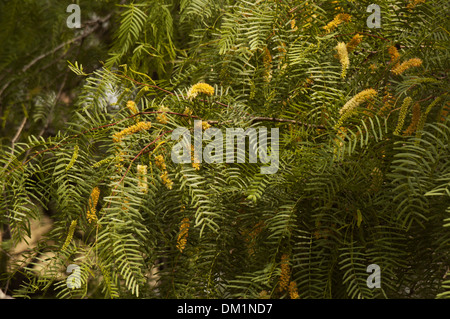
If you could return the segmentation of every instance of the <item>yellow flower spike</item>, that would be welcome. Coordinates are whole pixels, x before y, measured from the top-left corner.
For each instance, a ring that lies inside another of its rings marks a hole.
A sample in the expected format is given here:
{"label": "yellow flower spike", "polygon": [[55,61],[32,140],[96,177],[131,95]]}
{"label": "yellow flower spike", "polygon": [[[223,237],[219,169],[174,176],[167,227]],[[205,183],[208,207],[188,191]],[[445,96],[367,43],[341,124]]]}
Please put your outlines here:
{"label": "yellow flower spike", "polygon": [[139,188],[141,189],[142,193],[146,193],[148,192],[147,175],[147,165],[137,165],[138,179],[139,177],[138,184]]}
{"label": "yellow flower spike", "polygon": [[[420,138],[422,134],[422,131],[424,127],[428,114],[432,109],[441,99],[441,97],[437,97],[432,103],[431,102],[425,110],[421,115],[418,123],[416,129],[416,138]],[[419,143],[419,140],[417,140],[416,143]]]}
{"label": "yellow flower spike", "polygon": [[202,126],[203,130],[206,130],[210,128],[212,126],[206,121],[202,121]]}
{"label": "yellow flower spike", "polygon": [[395,46],[391,46],[388,48],[388,52],[390,56],[391,65],[394,67],[396,67],[398,64],[399,58],[400,60],[400,55],[396,47]]}
{"label": "yellow flower spike", "polygon": [[372,98],[377,95],[377,91],[373,89],[367,89],[362,91],[349,100],[339,111],[339,112],[341,116],[348,112],[350,112],[356,108],[358,106],[364,102]]}
{"label": "yellow flower spike", "polygon": [[289,294],[291,299],[299,299],[298,289],[297,288],[297,284],[293,281],[291,281],[289,285]]}
{"label": "yellow flower spike", "polygon": [[159,114],[158,114],[156,118],[159,123],[163,124],[167,124],[168,120],[166,115],[165,112],[169,111],[169,108],[165,107],[166,106],[162,106],[157,110],[160,112],[164,112]]}
{"label": "yellow flower spike", "polygon": [[74,150],[74,152],[70,161],[65,170],[67,171],[70,170],[70,169],[75,163],[78,156],[79,150],[79,146],[77,145],[75,145]]}
{"label": "yellow flower spike", "polygon": [[73,237],[75,229],[77,224],[77,220],[73,220],[69,228],[68,234],[66,238],[65,242],[62,247],[63,252],[66,249],[70,243]]}
{"label": "yellow flower spike", "polygon": [[346,44],[344,42],[340,42],[336,47],[336,48],[340,62],[342,66],[342,72],[341,76],[343,79],[346,75],[347,70],[349,66],[349,59],[348,55],[347,48]]}
{"label": "yellow flower spike", "polygon": [[189,218],[183,218],[183,219],[180,226],[179,234],[177,240],[177,247],[181,253],[185,249],[187,242],[188,233],[190,225],[189,222]]}
{"label": "yellow flower spike", "polygon": [[410,11],[418,5],[422,3],[425,3],[425,0],[409,0],[409,2],[407,6],[407,10],[408,8],[409,10]]}
{"label": "yellow flower spike", "polygon": [[347,47],[347,51],[348,53],[351,52],[362,42],[363,36],[359,34],[356,34],[350,41],[346,46]]}
{"label": "yellow flower spike", "polygon": [[92,168],[98,168],[104,164],[106,164],[110,162],[115,158],[113,157],[108,157],[104,159],[97,162],[92,165]]}
{"label": "yellow flower spike", "polygon": [[350,22],[351,20],[351,16],[349,14],[341,13],[337,15],[338,19],[343,22]]}
{"label": "yellow flower spike", "polygon": [[89,207],[86,216],[89,223],[97,221],[98,219],[96,213],[96,208],[98,201],[100,193],[100,189],[97,187],[96,187],[92,190],[89,201]]}
{"label": "yellow flower spike", "polygon": [[140,122],[127,128],[113,135],[113,141],[117,143],[121,141],[125,136],[133,134],[139,132],[143,130],[146,130],[151,128],[151,122]]}
{"label": "yellow flower spike", "polygon": [[410,105],[411,105],[412,101],[412,98],[410,97],[406,97],[404,100],[400,110],[399,117],[396,129],[394,131],[394,135],[399,135],[404,123],[405,118]]}
{"label": "yellow flower spike", "polygon": [[281,292],[282,291],[286,290],[289,284],[290,272],[289,261],[289,257],[287,254],[283,254],[281,258],[281,267],[280,284],[279,288]]}
{"label": "yellow flower spike", "polygon": [[248,253],[251,256],[255,254],[255,240],[257,237],[262,231],[264,226],[264,222],[260,221],[254,226],[250,229],[243,232],[244,239],[247,243],[247,247]]}
{"label": "yellow flower spike", "polygon": [[264,49],[263,62],[265,69],[264,74],[264,78],[266,82],[269,82],[271,80],[272,76],[272,56],[268,48],[266,46]]}
{"label": "yellow flower spike", "polygon": [[293,29],[295,31],[299,30],[298,29],[298,27],[296,25],[296,19],[292,19],[290,23],[291,27],[291,29]]}
{"label": "yellow flower spike", "polygon": [[129,110],[132,115],[133,115],[139,112],[139,111],[134,101],[128,101],[126,105],[126,106]]}
{"label": "yellow flower spike", "polygon": [[196,170],[200,170],[200,163],[197,163],[196,160],[195,154],[194,147],[195,146],[191,145],[191,155],[192,167]]}
{"label": "yellow flower spike", "polygon": [[156,166],[162,170],[166,170],[166,166],[165,161],[163,155],[157,155],[159,156],[155,156],[155,162]]}
{"label": "yellow flower spike", "polygon": [[412,135],[416,130],[419,123],[419,121],[421,117],[421,109],[419,103],[416,103],[413,107],[413,113],[410,125],[408,127],[404,132],[404,135],[409,136],[407,135]]}
{"label": "yellow flower spike", "polygon": [[326,33],[330,33],[332,31],[339,25],[344,22],[348,22],[351,20],[351,16],[348,14],[342,13],[337,14],[334,19],[325,26],[323,28],[325,29]]}
{"label": "yellow flower spike", "polygon": [[213,96],[214,94],[214,89],[211,85],[204,83],[197,83],[190,88],[187,93],[187,98],[191,100],[197,97],[199,93],[200,94],[204,94],[209,96]]}
{"label": "yellow flower spike", "polygon": [[340,127],[346,119],[353,115],[359,105],[373,98],[373,97],[377,95],[377,91],[373,89],[367,89],[362,91],[356,95],[345,104],[339,111],[339,112],[341,116],[338,122],[335,126],[336,129]]}
{"label": "yellow flower spike", "polygon": [[163,112],[162,114],[158,114],[156,118],[159,123],[163,124],[167,124],[168,120],[167,121],[167,117]]}
{"label": "yellow flower spike", "polygon": [[422,60],[418,58],[413,58],[404,62],[399,65],[396,66],[390,71],[396,75],[400,75],[401,74],[408,69],[412,67],[420,67],[418,66],[422,65]]}
{"label": "yellow flower spike", "polygon": [[168,172],[166,171],[164,171],[160,176],[162,180],[164,185],[170,190],[171,190],[173,186],[173,182],[172,181],[168,176]]}

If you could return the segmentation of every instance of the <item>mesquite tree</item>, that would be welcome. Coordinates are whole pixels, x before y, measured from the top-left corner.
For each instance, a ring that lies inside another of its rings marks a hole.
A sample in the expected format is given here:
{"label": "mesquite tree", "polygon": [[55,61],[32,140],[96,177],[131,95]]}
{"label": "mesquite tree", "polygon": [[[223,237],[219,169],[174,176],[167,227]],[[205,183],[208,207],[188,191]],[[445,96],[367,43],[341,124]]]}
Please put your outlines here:
{"label": "mesquite tree", "polygon": [[[58,131],[43,139],[37,133],[2,149],[0,177],[1,187],[0,220],[5,284],[21,274],[21,286],[13,291],[15,296],[47,295],[70,298],[136,297],[143,298],[367,298],[448,297],[450,195],[450,121],[448,117],[448,33],[444,30],[449,4],[442,0],[380,1],[381,27],[368,28],[368,1],[226,0],[150,0],[112,6],[117,2],[100,1],[103,11],[113,35],[97,69],[73,59],[65,67],[73,72],[67,77],[77,85],[69,119]],[[40,217],[42,210],[51,211],[52,227],[38,243],[19,258],[10,261],[8,252],[30,235],[30,220]],[[367,283],[369,265],[380,267],[381,284],[376,288]],[[67,266],[77,269],[75,284],[68,284]],[[246,132],[235,140],[227,138],[230,131]],[[183,161],[175,160],[177,150],[183,153]],[[276,163],[276,171],[263,170]],[[8,90],[21,88],[9,83]]]}

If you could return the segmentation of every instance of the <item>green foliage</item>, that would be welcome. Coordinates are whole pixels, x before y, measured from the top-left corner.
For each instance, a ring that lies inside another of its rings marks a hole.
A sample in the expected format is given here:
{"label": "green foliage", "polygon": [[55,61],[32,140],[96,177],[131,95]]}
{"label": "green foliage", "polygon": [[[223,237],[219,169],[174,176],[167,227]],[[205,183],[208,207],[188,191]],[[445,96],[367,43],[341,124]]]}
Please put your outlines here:
{"label": "green foliage", "polygon": [[[40,217],[42,210],[51,212],[52,228],[37,245],[21,257],[4,265],[3,282],[13,281],[20,274],[26,279],[13,291],[16,297],[53,296],[64,298],[291,298],[296,294],[286,286],[295,283],[299,298],[448,298],[450,199],[448,91],[448,34],[444,20],[449,7],[447,1],[433,0],[412,6],[404,1],[382,0],[382,29],[368,29],[366,25],[368,1],[270,1],[148,0],[113,6],[104,0],[85,8],[105,10],[111,15],[111,45],[105,50],[97,43],[100,57],[87,60],[88,48],[79,49],[81,55],[54,61],[75,74],[67,77],[77,93],[70,118],[61,129],[45,138],[32,131],[16,143],[5,142],[0,160],[0,231],[10,234],[2,244],[3,257],[30,234],[30,222]],[[178,142],[170,138],[177,127],[193,130],[195,119],[225,132],[225,128],[279,128],[279,169],[275,174],[261,175],[262,163],[173,163],[170,152]],[[36,76],[26,71],[10,83],[0,97],[4,122],[8,122],[7,112],[18,112],[12,106],[22,104],[34,123],[53,123],[61,110],[58,90],[50,87],[22,102]],[[336,47],[339,42],[349,43],[357,33],[363,40],[348,53],[350,65],[344,78]],[[17,69],[26,49],[9,52],[2,48],[0,70]],[[81,266],[81,289],[67,289],[65,268],[70,264]],[[360,99],[342,122],[340,112],[349,100],[371,87],[378,94],[370,99]],[[381,267],[381,289],[370,289],[366,283],[370,263]],[[189,98],[189,88],[200,82],[211,85],[215,93]],[[394,65],[418,57],[423,63],[396,75],[393,70]],[[352,17],[327,33],[324,27],[342,12]],[[419,107],[401,111],[401,106],[406,97]],[[398,47],[399,61],[392,60],[392,47]],[[68,239],[72,222],[77,221],[73,237]],[[399,118],[406,125],[397,133]],[[10,4],[8,10],[15,12],[22,9]],[[94,66],[102,59],[106,61],[103,67]],[[15,128],[21,121],[7,124]]]}

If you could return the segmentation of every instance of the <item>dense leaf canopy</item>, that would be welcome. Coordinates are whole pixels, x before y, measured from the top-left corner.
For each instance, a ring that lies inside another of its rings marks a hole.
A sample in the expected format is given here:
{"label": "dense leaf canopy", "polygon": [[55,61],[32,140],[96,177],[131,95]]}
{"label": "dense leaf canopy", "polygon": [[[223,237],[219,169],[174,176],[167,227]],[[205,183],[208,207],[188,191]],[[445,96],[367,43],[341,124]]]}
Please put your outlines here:
{"label": "dense leaf canopy", "polygon": [[[381,28],[367,27],[369,1],[271,0],[191,0],[81,1],[81,29],[66,28],[66,4],[58,1],[0,1],[0,115],[2,136],[0,154],[0,288],[15,297],[112,298],[450,298],[450,129],[448,89],[449,53],[448,0],[380,0]],[[269,141],[252,149],[251,137],[244,139],[243,161],[197,162],[199,153],[194,150],[188,163],[174,162],[172,152],[179,142],[173,135],[183,127],[193,135],[203,133],[203,142],[194,147],[208,148],[207,132],[223,132],[223,142],[218,142],[228,156],[236,150],[224,141],[227,129],[267,129]],[[279,169],[273,174],[262,173],[271,164],[249,159],[265,147],[272,158],[277,155]],[[381,267],[381,287],[374,288],[367,284],[369,264]],[[70,263],[79,266],[79,287],[69,288],[66,270]],[[36,220],[46,220],[50,226],[36,241],[32,234]],[[275,140],[272,129],[278,129],[279,139]]]}

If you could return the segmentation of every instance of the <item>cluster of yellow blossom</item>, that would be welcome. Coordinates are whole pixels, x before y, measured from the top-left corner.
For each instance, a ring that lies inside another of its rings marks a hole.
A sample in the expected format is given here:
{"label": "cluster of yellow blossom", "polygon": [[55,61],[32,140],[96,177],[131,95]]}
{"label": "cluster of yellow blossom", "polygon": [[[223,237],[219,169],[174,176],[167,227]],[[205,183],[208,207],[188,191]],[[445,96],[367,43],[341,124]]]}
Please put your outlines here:
{"label": "cluster of yellow blossom", "polygon": [[409,2],[407,6],[407,9],[411,10],[410,11],[419,4],[421,3],[425,3],[425,0],[409,0]]}
{"label": "cluster of yellow blossom", "polygon": [[191,157],[192,167],[196,170],[200,170],[200,163],[198,163],[197,164],[194,150],[194,146],[192,144],[191,147]]}
{"label": "cluster of yellow blossom", "polygon": [[298,27],[296,25],[296,19],[292,19],[290,22],[291,28],[292,29],[295,31],[299,30],[298,29]]}
{"label": "cluster of yellow blossom", "polygon": [[325,26],[323,28],[325,29],[326,33],[330,33],[332,31],[339,25],[344,22],[348,22],[351,20],[351,16],[348,14],[342,13],[337,14],[334,19]]}
{"label": "cluster of yellow blossom", "polygon": [[104,159],[97,162],[92,165],[93,168],[98,168],[104,164],[106,164],[110,162],[115,158],[113,157],[108,157]]}
{"label": "cluster of yellow blossom", "polygon": [[70,170],[70,169],[75,163],[78,156],[79,151],[79,147],[77,143],[74,148],[74,152],[70,161],[66,168],[66,171]]}
{"label": "cluster of yellow blossom", "polygon": [[127,128],[113,135],[113,141],[116,142],[120,142],[125,136],[133,134],[139,132],[143,130],[146,130],[151,128],[151,122],[140,122]]}
{"label": "cluster of yellow blossom", "polygon": [[282,291],[286,290],[289,284],[290,280],[290,272],[289,261],[289,257],[287,254],[283,254],[281,258],[281,271],[279,288],[281,292]]}
{"label": "cluster of yellow blossom", "polygon": [[193,111],[188,107],[186,107],[183,113],[184,115],[191,116],[193,113]]}
{"label": "cluster of yellow blossom", "polygon": [[96,208],[98,201],[100,193],[100,189],[97,187],[96,187],[92,190],[89,201],[89,205],[86,216],[89,223],[90,223],[93,221],[97,221],[98,219],[96,213]]}
{"label": "cluster of yellow blossom", "polygon": [[297,284],[293,281],[291,281],[289,285],[289,294],[291,299],[299,299],[298,289],[297,288]]}
{"label": "cluster of yellow blossom", "polygon": [[159,112],[163,112],[161,113],[159,113],[156,118],[159,123],[163,124],[167,124],[168,120],[166,114],[164,113],[169,111],[169,108],[165,107],[166,106],[161,106],[158,110]]}
{"label": "cluster of yellow blossom", "polygon": [[272,56],[268,48],[266,47],[265,46],[263,56],[264,72],[264,78],[266,82],[269,82],[271,80],[272,76]]}
{"label": "cluster of yellow blossom", "polygon": [[356,95],[351,99],[341,108],[339,112],[341,116],[341,117],[336,125],[336,128],[340,127],[343,122],[352,115],[358,106],[364,102],[372,98],[377,95],[377,91],[373,89],[367,89],[362,91]]}
{"label": "cluster of yellow blossom", "polygon": [[177,247],[181,253],[185,249],[187,242],[188,233],[190,224],[189,223],[189,218],[183,218],[182,222],[180,226],[179,234],[177,240]]}
{"label": "cluster of yellow blossom", "polygon": [[398,62],[400,58],[400,55],[396,47],[395,46],[391,46],[388,48],[388,52],[390,56],[391,65],[394,67],[398,65]]}
{"label": "cluster of yellow blossom", "polygon": [[348,53],[352,51],[362,42],[363,36],[359,34],[356,34],[350,41],[346,46],[347,47],[347,51]]}
{"label": "cluster of yellow blossom", "polygon": [[205,130],[209,129],[211,126],[207,121],[202,121],[202,129]]}
{"label": "cluster of yellow blossom", "polygon": [[66,238],[65,242],[62,247],[63,252],[66,248],[67,248],[71,241],[73,237],[75,229],[77,224],[77,220],[73,220],[69,228],[68,234]]}
{"label": "cluster of yellow blossom", "polygon": [[349,59],[348,55],[347,48],[346,44],[343,42],[339,42],[336,48],[338,55],[338,57],[342,66],[342,71],[341,76],[343,79],[346,75],[347,70],[349,66]]}
{"label": "cluster of yellow blossom", "polygon": [[141,190],[143,193],[147,193],[148,192],[147,175],[147,165],[137,165],[138,179],[138,185]]}
{"label": "cluster of yellow blossom", "polygon": [[167,185],[165,186],[169,189],[172,189],[173,185],[173,181],[169,178],[168,173],[167,171],[164,171],[160,176],[162,180],[164,185]]}
{"label": "cluster of yellow blossom", "polygon": [[126,107],[131,111],[129,112],[133,115],[139,112],[139,111],[134,101],[128,101],[126,105]]}
{"label": "cluster of yellow blossom", "polygon": [[362,91],[349,100],[339,111],[340,115],[342,115],[353,110],[362,103],[369,99],[374,97],[377,93],[374,89],[367,89]]}
{"label": "cluster of yellow blossom", "polygon": [[404,131],[404,135],[411,135],[416,131],[421,115],[421,110],[420,105],[421,104],[417,103],[413,106],[413,112],[411,122],[407,129]]}
{"label": "cluster of yellow blossom", "polygon": [[247,246],[248,252],[250,256],[254,254],[255,252],[254,248],[255,244],[255,240],[258,235],[262,232],[264,226],[264,222],[260,221],[252,228],[243,232],[243,234],[244,238],[247,243]]}
{"label": "cluster of yellow blossom", "polygon": [[408,69],[412,67],[417,67],[421,65],[422,65],[422,60],[418,58],[412,58],[396,66],[390,71],[396,75],[400,75],[401,74]]}
{"label": "cluster of yellow blossom", "polygon": [[406,97],[404,100],[400,110],[399,117],[396,129],[395,128],[394,133],[395,135],[399,135],[402,128],[404,124],[405,118],[407,114],[408,109],[412,102],[412,98],[410,97]]}
{"label": "cluster of yellow blossom", "polygon": [[165,160],[163,155],[159,155],[155,156],[155,162],[156,166],[162,170],[166,170],[167,169],[166,166]]}
{"label": "cluster of yellow blossom", "polygon": [[199,93],[200,94],[205,94],[209,96],[215,95],[214,94],[214,89],[211,85],[204,83],[197,83],[190,88],[187,93],[187,98],[191,100],[197,97]]}
{"label": "cluster of yellow blossom", "polygon": [[169,177],[165,160],[163,155],[159,155],[155,156],[155,164],[162,172],[162,174],[160,176],[164,185],[169,189],[172,189],[173,185],[173,182]]}

